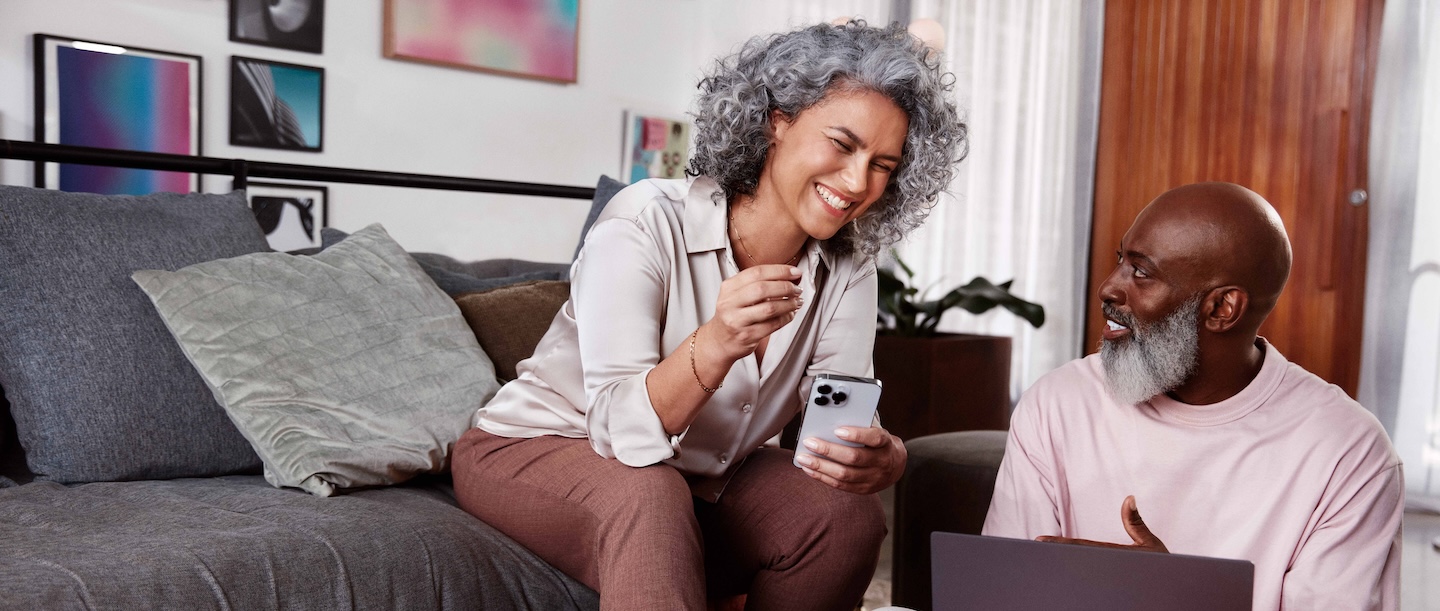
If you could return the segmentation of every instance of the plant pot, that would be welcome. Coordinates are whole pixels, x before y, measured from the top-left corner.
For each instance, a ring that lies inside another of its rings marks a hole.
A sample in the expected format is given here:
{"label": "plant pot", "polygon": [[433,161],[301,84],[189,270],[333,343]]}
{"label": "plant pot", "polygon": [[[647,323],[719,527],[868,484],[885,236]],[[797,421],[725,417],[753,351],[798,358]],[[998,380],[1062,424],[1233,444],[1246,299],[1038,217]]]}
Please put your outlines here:
{"label": "plant pot", "polygon": [[905,440],[936,433],[966,430],[1008,430],[1010,408],[1009,385],[1011,338],[997,336],[943,333],[933,337],[877,336],[874,353],[875,377],[882,381],[883,389],[879,403],[880,423],[891,433]]}

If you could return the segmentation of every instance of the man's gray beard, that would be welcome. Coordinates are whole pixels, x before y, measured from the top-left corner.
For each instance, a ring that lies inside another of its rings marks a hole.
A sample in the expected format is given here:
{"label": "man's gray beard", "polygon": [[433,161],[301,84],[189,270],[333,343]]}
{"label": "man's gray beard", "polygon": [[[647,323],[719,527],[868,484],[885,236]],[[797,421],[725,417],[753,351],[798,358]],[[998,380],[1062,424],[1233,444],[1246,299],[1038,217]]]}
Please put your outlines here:
{"label": "man's gray beard", "polygon": [[1144,328],[1137,327],[1137,320],[1102,303],[1102,310],[1115,321],[1130,328],[1131,334],[1128,340],[1104,340],[1100,351],[1107,386],[1113,397],[1123,404],[1137,404],[1177,388],[1190,378],[1198,364],[1198,314],[1202,295],[1196,295],[1182,304],[1160,322]]}

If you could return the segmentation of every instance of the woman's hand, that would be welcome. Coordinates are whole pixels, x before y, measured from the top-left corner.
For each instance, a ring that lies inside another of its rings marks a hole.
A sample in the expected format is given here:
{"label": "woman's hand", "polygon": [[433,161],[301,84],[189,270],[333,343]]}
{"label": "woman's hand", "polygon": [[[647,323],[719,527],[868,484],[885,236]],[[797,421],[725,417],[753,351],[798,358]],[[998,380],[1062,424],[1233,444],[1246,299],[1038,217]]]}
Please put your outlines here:
{"label": "woman's hand", "polygon": [[733,363],[753,353],[761,341],[792,320],[802,304],[800,298],[801,290],[797,283],[800,277],[800,269],[787,265],[770,264],[751,267],[724,281],[721,285],[714,317],[703,325],[700,336],[709,349]]}
{"label": "woman's hand", "polygon": [[799,269],[786,265],[760,265],[742,271],[721,284],[714,317],[699,328],[691,341],[684,342],[658,364],[645,380],[651,402],[667,434],[677,434],[689,427],[713,392],[720,387],[734,363],[755,352],[760,343],[772,333],[792,320],[800,306]]}
{"label": "woman's hand", "polygon": [[797,458],[808,475],[838,489],[859,494],[875,493],[894,484],[904,472],[908,454],[901,440],[880,427],[859,428],[855,427],[839,427],[835,434],[842,439],[863,444],[858,448],[836,444],[812,437],[802,440],[805,446],[820,457],[802,455]]}

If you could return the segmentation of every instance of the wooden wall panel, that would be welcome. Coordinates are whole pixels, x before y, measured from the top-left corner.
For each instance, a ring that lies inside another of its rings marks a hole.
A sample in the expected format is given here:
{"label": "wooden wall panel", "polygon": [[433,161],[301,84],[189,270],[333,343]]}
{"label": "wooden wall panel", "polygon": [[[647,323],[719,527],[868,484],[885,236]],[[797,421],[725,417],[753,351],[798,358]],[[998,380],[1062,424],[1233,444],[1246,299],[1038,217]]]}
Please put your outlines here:
{"label": "wooden wall panel", "polygon": [[1284,295],[1261,332],[1291,359],[1354,395],[1358,377],[1368,207],[1351,205],[1350,193],[1365,188],[1369,107],[1383,0],[1107,0],[1094,218],[1089,286],[1092,294],[1085,345],[1096,346],[1103,321],[1094,295],[1115,264],[1114,252],[1136,214],[1153,198],[1173,186],[1218,179],[1242,184],[1261,194],[1277,208],[1290,234],[1296,260]]}

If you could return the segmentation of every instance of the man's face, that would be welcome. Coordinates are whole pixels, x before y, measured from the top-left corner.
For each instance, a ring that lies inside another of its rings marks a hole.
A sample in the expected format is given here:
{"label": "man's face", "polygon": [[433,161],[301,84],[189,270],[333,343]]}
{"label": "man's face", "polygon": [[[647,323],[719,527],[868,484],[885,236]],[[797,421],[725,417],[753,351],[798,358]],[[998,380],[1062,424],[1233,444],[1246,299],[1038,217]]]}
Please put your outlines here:
{"label": "man's face", "polygon": [[1197,295],[1176,308],[1174,312],[1157,322],[1143,323],[1106,302],[1101,306],[1107,318],[1129,327],[1129,333],[1122,339],[1106,339],[1102,340],[1101,355],[1108,388],[1115,398],[1125,404],[1135,404],[1176,389],[1191,377],[1198,362],[1198,316],[1201,295]]}
{"label": "man's face", "polygon": [[1198,260],[1194,234],[1185,231],[1183,219],[1159,218],[1146,209],[1123,238],[1116,267],[1097,292],[1108,324],[1102,336],[1101,357],[1110,391],[1121,403],[1134,404],[1173,390],[1189,380],[1199,361],[1199,317],[1203,291],[1196,290],[1194,278]]}

